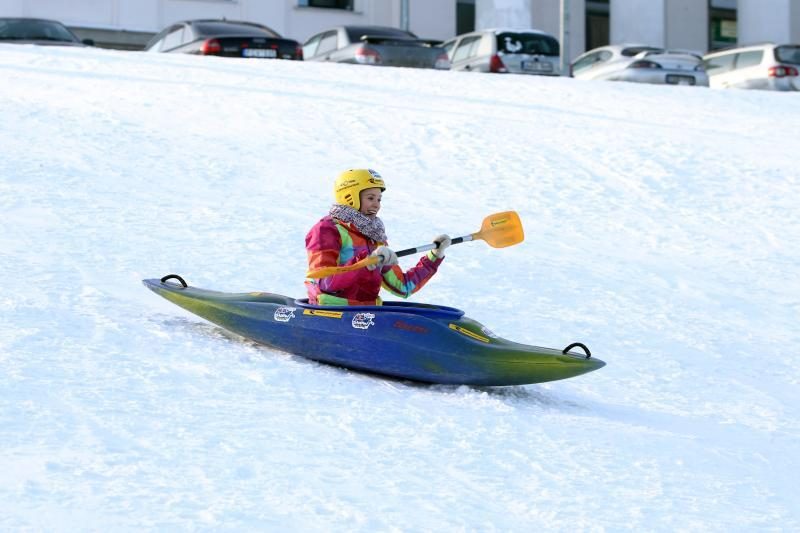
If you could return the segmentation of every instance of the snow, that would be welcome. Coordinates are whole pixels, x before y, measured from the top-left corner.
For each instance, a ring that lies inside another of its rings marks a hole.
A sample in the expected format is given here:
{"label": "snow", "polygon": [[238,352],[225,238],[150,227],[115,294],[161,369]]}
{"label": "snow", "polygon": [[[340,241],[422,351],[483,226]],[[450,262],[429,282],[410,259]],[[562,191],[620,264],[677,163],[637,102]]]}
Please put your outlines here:
{"label": "snow", "polygon": [[[3,45],[0,57],[0,530],[223,530],[368,531],[699,530],[708,531],[799,530],[800,510],[795,495],[800,466],[800,404],[798,360],[800,299],[800,175],[798,171],[800,99],[795,95],[464,73]],[[267,349],[203,321],[149,292],[139,281],[178,272],[193,286],[232,292],[264,291],[303,296],[304,234],[331,205],[333,176],[349,167],[375,167],[388,182],[381,215],[396,249],[422,245],[443,231],[455,236],[477,231],[485,215],[514,208],[525,224],[526,242],[500,251],[478,241],[452,247],[440,272],[413,300],[458,307],[503,338],[559,348],[584,341],[607,367],[571,380],[509,388],[429,387],[354,373]]]}

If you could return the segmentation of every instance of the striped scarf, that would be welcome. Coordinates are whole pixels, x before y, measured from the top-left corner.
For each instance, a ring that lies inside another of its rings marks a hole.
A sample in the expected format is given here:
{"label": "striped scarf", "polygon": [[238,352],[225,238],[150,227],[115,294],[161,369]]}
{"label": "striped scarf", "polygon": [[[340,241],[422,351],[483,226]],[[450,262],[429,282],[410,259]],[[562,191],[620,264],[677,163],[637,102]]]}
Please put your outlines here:
{"label": "striped scarf", "polygon": [[376,217],[368,217],[352,207],[335,204],[331,208],[329,212],[332,218],[351,224],[363,235],[377,242],[383,243],[387,242],[384,225],[380,218]]}

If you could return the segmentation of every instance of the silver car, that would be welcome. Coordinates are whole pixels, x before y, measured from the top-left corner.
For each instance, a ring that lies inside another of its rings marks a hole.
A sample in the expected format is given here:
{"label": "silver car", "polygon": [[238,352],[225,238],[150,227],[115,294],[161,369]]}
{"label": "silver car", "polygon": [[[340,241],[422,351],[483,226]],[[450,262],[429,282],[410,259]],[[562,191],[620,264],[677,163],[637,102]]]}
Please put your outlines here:
{"label": "silver car", "polygon": [[450,59],[452,70],[479,72],[526,74],[560,76],[560,48],[558,40],[550,34],[536,30],[487,29],[462,34],[444,43],[444,47]]}
{"label": "silver car", "polygon": [[369,65],[444,69],[450,69],[448,56],[440,45],[442,41],[420,39],[412,33],[397,28],[377,26],[339,26],[317,34],[309,38],[302,47],[305,61],[325,61]]}
{"label": "silver car", "polygon": [[570,75],[576,78],[675,85],[708,86],[709,82],[701,56],[687,51],[665,49],[651,46],[635,44],[621,44],[598,47],[577,57],[570,66]]}
{"label": "silver car", "polygon": [[772,42],[756,45],[728,49],[711,53],[704,56],[704,60],[712,88],[726,88],[759,89],[783,91],[800,91],[800,45],[779,45]]}

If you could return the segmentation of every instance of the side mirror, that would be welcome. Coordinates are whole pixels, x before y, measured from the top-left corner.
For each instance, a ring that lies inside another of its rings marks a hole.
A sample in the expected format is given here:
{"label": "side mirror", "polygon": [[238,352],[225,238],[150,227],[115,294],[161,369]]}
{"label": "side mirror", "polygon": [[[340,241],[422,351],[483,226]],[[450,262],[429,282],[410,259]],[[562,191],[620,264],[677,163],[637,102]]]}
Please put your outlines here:
{"label": "side mirror", "polygon": [[84,39],[80,42],[89,46],[95,46],[95,41],[92,39]]}

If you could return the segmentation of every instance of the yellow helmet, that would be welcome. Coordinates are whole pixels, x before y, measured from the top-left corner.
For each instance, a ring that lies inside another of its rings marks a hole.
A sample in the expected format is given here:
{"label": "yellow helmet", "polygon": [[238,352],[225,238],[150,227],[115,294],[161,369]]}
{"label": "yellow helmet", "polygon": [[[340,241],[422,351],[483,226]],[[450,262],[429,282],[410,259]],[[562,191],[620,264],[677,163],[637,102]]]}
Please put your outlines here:
{"label": "yellow helmet", "polygon": [[337,204],[353,207],[356,211],[360,209],[360,192],[366,189],[378,187],[385,192],[385,185],[383,179],[377,171],[370,169],[350,169],[341,173],[337,178],[334,185],[334,196]]}

